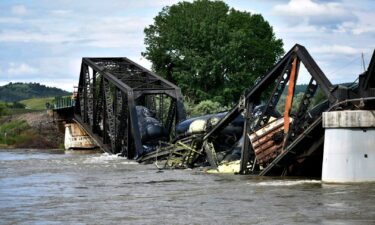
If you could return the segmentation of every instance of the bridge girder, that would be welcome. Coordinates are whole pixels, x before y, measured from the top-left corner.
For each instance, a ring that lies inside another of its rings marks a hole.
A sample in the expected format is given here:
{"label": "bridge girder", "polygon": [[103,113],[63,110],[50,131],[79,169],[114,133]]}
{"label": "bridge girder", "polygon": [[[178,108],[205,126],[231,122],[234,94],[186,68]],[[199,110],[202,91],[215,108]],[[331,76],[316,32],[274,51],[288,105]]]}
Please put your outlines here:
{"label": "bridge girder", "polygon": [[77,121],[81,123],[96,140],[104,151],[115,154],[120,153],[130,159],[136,158],[144,153],[144,149],[141,137],[139,123],[137,116],[136,106],[142,105],[156,113],[156,117],[168,132],[169,136],[173,135],[173,125],[185,119],[185,112],[180,88],[168,81],[130,60],[124,57],[122,58],[83,58],[82,61],[77,97],[77,102],[75,106],[75,117]]}

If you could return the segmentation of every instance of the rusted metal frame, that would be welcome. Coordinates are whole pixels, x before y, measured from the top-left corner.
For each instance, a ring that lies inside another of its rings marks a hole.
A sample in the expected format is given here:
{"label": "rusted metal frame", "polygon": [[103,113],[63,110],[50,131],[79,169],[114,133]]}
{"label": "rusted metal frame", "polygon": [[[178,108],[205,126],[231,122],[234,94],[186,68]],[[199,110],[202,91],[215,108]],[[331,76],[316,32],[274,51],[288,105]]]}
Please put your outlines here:
{"label": "rusted metal frame", "polygon": [[[244,99],[252,99],[254,102],[259,99],[254,99],[254,96],[259,95],[260,92],[267,88],[269,84],[271,84],[274,79],[280,74],[276,72],[281,68],[284,68],[291,55],[297,50],[299,45],[295,45],[277,64],[273,67],[271,71],[255,84],[245,96]],[[204,136],[204,140],[206,140],[219,132],[224,128],[231,122],[244,110],[243,103],[239,102],[237,105],[232,108],[230,112],[229,112],[218,122],[216,126],[215,126]]]}
{"label": "rusted metal frame", "polygon": [[[261,118],[258,122],[254,127],[255,129],[265,125],[269,120],[270,116],[268,112],[275,109],[285,88],[290,76],[290,70],[292,57],[290,57],[287,62],[282,71],[271,95],[266,106],[262,112],[262,115],[259,117]],[[283,76],[286,75],[285,77]]]}
{"label": "rusted metal frame", "polygon": [[[135,102],[134,89],[129,86],[118,77],[120,74],[115,75],[111,74],[111,67],[110,69],[105,68],[106,63],[109,67],[113,66],[114,70],[112,71],[128,73],[135,73],[134,70],[137,69],[141,72],[143,72],[138,68],[131,64],[119,65],[124,62],[110,61],[101,63],[100,59],[90,58],[84,58],[83,61],[87,63],[94,70],[101,74],[104,79],[118,88],[125,93],[131,93],[128,97],[129,102],[128,106],[129,110],[128,125],[128,129],[124,129],[127,131],[128,147],[134,146],[136,151],[137,152],[129,153],[128,151],[128,155],[134,154],[132,156],[140,155],[144,152],[140,141],[140,137],[135,106]],[[110,136],[113,140],[113,133],[111,130],[112,125],[110,112],[110,106],[108,103],[108,92],[107,96],[103,90],[102,97],[103,103],[103,128],[104,126],[103,135],[103,143],[108,143],[106,139]],[[180,89],[172,84],[171,85],[173,88],[168,87],[161,90],[157,89],[141,90],[143,93],[150,94],[160,93],[161,92],[166,94],[177,99],[177,103],[179,103],[179,98],[183,98],[175,93],[180,93]],[[181,108],[177,107],[176,117],[179,121],[185,118],[183,107]],[[149,74],[148,71],[143,71],[146,80],[152,79],[152,77],[148,77]],[[156,76],[155,77],[160,80],[164,80]],[[116,70],[115,66],[119,66],[120,67]],[[183,106],[181,101],[179,106]],[[128,69],[123,70],[126,66]],[[103,88],[104,90],[104,81],[103,83]],[[109,59],[103,59],[104,61]]]}
{"label": "rusted metal frame", "polygon": [[159,111],[158,109],[159,115],[157,115],[157,119],[162,123],[163,126],[164,124],[164,111],[163,113],[164,105],[164,96],[165,95],[161,94],[159,96]]}
{"label": "rusted metal frame", "polygon": [[178,98],[175,95],[176,91],[172,89],[170,90],[164,90],[166,89],[160,90],[154,90],[156,89],[150,90],[144,90],[142,89],[138,90],[134,90],[133,88],[134,98],[137,99],[143,95],[150,95],[161,94],[165,94],[172,97],[173,98]]}
{"label": "rusted metal frame", "polygon": [[85,64],[83,73],[85,82],[84,89],[84,97],[85,101],[84,108],[85,113],[84,114],[84,122],[86,123],[90,123],[89,118],[89,90],[90,80],[88,72],[88,68],[87,64]]}
{"label": "rusted metal frame", "polygon": [[[104,114],[103,114],[105,110],[104,107],[104,87],[103,89],[104,78],[101,74],[100,76],[99,85],[99,89],[97,92],[96,101],[95,112],[94,110],[95,118],[94,125],[93,129],[94,133],[98,133],[99,135],[103,137],[104,135],[104,128],[99,132],[100,122],[101,118],[104,124]],[[100,74],[99,71],[98,74]]]}
{"label": "rusted metal frame", "polygon": [[114,91],[114,109],[115,133],[115,143],[114,145],[115,153],[119,153],[121,152],[120,148],[121,150],[120,142],[121,144],[121,137],[119,132],[121,123],[120,118],[122,111],[122,98],[121,91],[116,87]]}
{"label": "rusted metal frame", "polygon": [[[286,137],[286,142],[285,140],[283,149],[284,148],[291,142],[301,133],[302,133],[305,128],[309,125],[309,121],[307,117],[308,116],[307,114],[308,108],[311,102],[311,100],[314,96],[318,87],[318,85],[313,83],[315,82],[314,78],[311,78],[301,101],[298,108],[297,113],[291,125],[291,128],[288,133]],[[304,125],[304,127],[302,123],[306,124]]]}
{"label": "rusted metal frame", "polygon": [[118,128],[119,122],[117,116],[119,111],[120,111],[119,107],[118,107],[120,102],[118,100],[118,92],[120,92],[116,86],[113,91],[114,92],[111,92],[112,99],[113,117],[113,131],[114,129],[113,138],[113,143],[112,150],[113,148],[113,153],[118,153],[118,148],[117,150],[118,144]]}
{"label": "rusted metal frame", "polygon": [[176,90],[174,88],[166,87],[142,87],[138,88],[131,88],[135,91],[141,91],[139,90],[144,91],[154,92],[163,91],[172,91]]}
{"label": "rusted metal frame", "polygon": [[[251,121],[252,117],[252,113],[254,106],[253,102],[251,102],[249,98],[245,102],[245,119],[243,133],[243,144],[241,150],[240,169],[239,173],[242,174],[248,173],[247,168],[250,161],[250,152],[254,150],[253,149],[250,143],[250,140],[247,134],[250,129]],[[252,159],[255,160],[255,158]],[[254,170],[254,168],[251,169]]]}
{"label": "rusted metal frame", "polygon": [[[135,150],[136,151],[131,153],[132,157],[138,157],[142,155],[144,151],[141,141],[140,128],[139,130],[138,119],[136,109],[135,100],[134,96],[133,91],[129,91],[128,93],[127,91],[128,99],[128,105],[129,109],[130,121],[132,133],[133,141],[135,149]],[[129,148],[128,152],[130,150]]]}
{"label": "rusted metal frame", "polygon": [[[243,101],[245,101],[245,107],[243,107],[243,102],[239,102],[229,113],[224,116],[215,127],[204,136],[204,141],[211,138],[215,138],[214,135],[222,130],[226,126],[231,122],[244,110],[246,110],[245,115],[252,115],[252,109],[259,100],[260,93],[266,89],[270,85],[274,79],[282,74],[279,70],[284,71],[285,67],[287,66],[289,61],[289,57],[293,54],[297,46],[295,46],[277,63],[275,67],[254,86],[246,95]],[[244,142],[241,151],[240,173],[246,173],[248,163],[250,162],[250,154],[254,152],[250,144],[250,140],[248,138],[246,134],[250,129],[250,122],[245,120],[244,133]],[[251,108],[249,106],[251,102]]]}
{"label": "rusted metal frame", "polygon": [[[284,58],[284,60],[290,57],[293,53],[297,54],[298,58],[303,62],[305,66],[313,77],[315,78],[317,76],[317,80],[321,80],[320,81],[316,81],[321,84],[325,90],[329,92],[330,94],[330,89],[332,86],[331,84],[320,69],[316,64],[311,57],[307,52],[303,46],[297,45],[278,63],[279,66],[284,64],[282,63]],[[268,79],[273,79],[272,74],[274,72],[278,69],[276,65],[271,72],[271,74],[267,75],[260,80],[256,86],[256,87],[252,88],[251,90],[246,97],[247,98],[252,96],[254,92],[259,91],[259,90],[263,92],[264,88],[258,88],[263,85],[261,84],[267,83]],[[244,170],[244,165],[248,164],[244,162],[242,162],[241,169]],[[331,99],[334,98],[331,95]],[[303,51],[302,53],[299,51]],[[285,63],[284,66],[286,66]],[[244,152],[241,153],[244,154]],[[213,130],[212,133],[214,132]]]}
{"label": "rusted metal frame", "polygon": [[177,86],[165,79],[148,70],[140,65],[125,57],[123,59],[130,64],[131,64],[140,70],[144,72],[152,77],[161,81],[167,85],[176,89],[180,89]]}
{"label": "rusted metal frame", "polygon": [[98,102],[97,93],[97,89],[96,84],[97,86],[96,79],[97,72],[93,69],[93,77],[92,82],[93,80],[92,89],[92,98],[93,96],[92,103],[92,119],[93,123],[91,128],[93,132],[95,132],[97,125],[97,100]]}
{"label": "rusted metal frame", "polygon": [[[156,151],[148,153],[143,155],[139,158],[136,160],[139,162],[144,162],[152,159],[159,158],[163,158],[169,156],[171,157],[172,153],[174,153],[181,152],[185,150],[185,148],[177,148],[179,147],[175,144],[174,144],[167,142],[160,142],[160,144],[164,144],[168,146],[164,147],[158,147],[160,148]],[[191,147],[194,143],[192,142],[197,139],[201,138],[201,135],[191,135],[193,136],[186,137],[184,138],[179,140],[180,143],[184,143],[186,145],[190,144]]]}
{"label": "rusted metal frame", "polygon": [[[125,152],[122,153],[122,155],[125,155],[128,159],[132,159],[136,157],[136,153],[134,150],[134,140],[132,134],[133,133],[132,130],[131,118],[129,108],[130,110],[129,104],[128,102],[128,106],[127,104],[129,114],[127,117],[127,126],[126,133],[127,137],[126,154],[124,154]],[[129,98],[128,99],[129,101]]]}
{"label": "rusted metal frame", "polygon": [[168,112],[165,123],[165,128],[166,128],[168,133],[170,134],[172,133],[172,129],[173,123],[175,117],[176,111],[176,105],[177,100],[172,98],[171,99],[170,105],[168,111]]}
{"label": "rusted metal frame", "polygon": [[[130,87],[125,84],[120,80],[111,74],[107,72],[102,68],[98,66],[88,58],[84,58],[83,60],[88,62],[96,70],[100,71],[103,77],[103,87],[105,91],[103,93],[103,99],[105,103],[105,110],[103,110],[103,123],[104,131],[103,140],[105,144],[107,136],[109,137],[111,142],[111,146],[112,146],[114,146],[113,127],[114,124],[108,119],[113,117],[109,111],[111,111],[109,103],[108,94],[106,96],[105,92],[108,91],[105,86],[106,80],[114,85],[122,91],[126,93],[132,92]],[[142,152],[142,147],[140,141],[140,137],[138,124],[134,124],[134,122],[131,122],[133,132],[128,132],[128,136],[131,135],[139,136],[139,139],[133,136],[133,140],[137,149],[136,152]],[[130,121],[137,121],[137,118],[131,118]],[[128,99],[134,97],[132,93],[131,95],[128,95]],[[131,116],[137,117],[136,112],[134,112]],[[128,146],[132,144],[128,137]],[[132,101],[128,101],[134,103],[134,99]],[[134,107],[134,111],[135,111],[135,106],[133,103]],[[134,129],[135,126],[138,129]],[[112,147],[112,152],[114,148]],[[130,108],[130,103],[129,106]],[[128,110],[131,111],[133,110]]]}
{"label": "rusted metal frame", "polygon": [[127,149],[124,148],[126,143],[127,143],[127,135],[126,131],[127,127],[127,120],[128,116],[127,107],[127,100],[126,102],[127,97],[125,93],[121,92],[119,96],[118,94],[118,99],[121,98],[121,104],[119,104],[118,108],[119,110],[117,115],[118,125],[117,134],[116,132],[117,138],[116,137],[117,143],[117,148],[121,150],[121,154],[123,154]]}
{"label": "rusted metal frame", "polygon": [[324,135],[321,136],[321,137],[310,146],[309,147],[306,151],[296,157],[297,160],[306,158],[312,155],[318,148],[324,144]]}
{"label": "rusted metal frame", "polygon": [[87,122],[87,91],[86,85],[87,87],[86,71],[87,65],[85,64],[83,64],[82,73],[83,84],[82,88],[83,94],[83,113],[82,117],[84,122]]}
{"label": "rusted metal frame", "polygon": [[102,113],[103,119],[103,142],[104,144],[108,144],[109,143],[108,141],[109,137],[108,132],[108,124],[107,126],[108,121],[107,108],[106,99],[104,83],[105,83],[105,78],[103,74],[102,79],[102,84],[101,86],[102,90],[102,94],[101,98],[102,98],[103,109]]}
{"label": "rusted metal frame", "polygon": [[[137,78],[139,79],[120,79],[124,82],[141,82],[143,83],[137,86],[133,87],[135,89],[139,89],[144,88],[149,89],[147,88],[151,88],[153,87],[148,87],[148,85],[151,85],[156,82],[161,81],[159,80],[154,79],[152,80],[151,81],[146,78],[145,79],[141,79]],[[146,87],[142,87],[144,86],[146,85]]]}
{"label": "rusted metal frame", "polygon": [[114,85],[118,87],[121,90],[125,92],[132,90],[133,89],[124,83],[119,79],[110,73],[106,71],[105,70],[105,69],[95,64],[91,59],[87,58],[83,58],[84,63],[85,62],[94,69],[99,72],[101,72],[102,75]]}
{"label": "rusted metal frame", "polygon": [[298,51],[296,52],[300,60],[304,65],[307,70],[316,81],[319,85],[321,89],[327,97],[331,104],[335,103],[337,101],[337,97],[332,94],[332,89],[333,91],[334,87],[320,68],[313,59],[306,49],[302,46],[298,46]]}
{"label": "rusted metal frame", "polygon": [[277,164],[288,154],[292,154],[295,155],[295,153],[291,151],[292,149],[316,127],[320,125],[321,125],[322,120],[322,116],[321,116],[315,120],[308,128],[291,143],[283,151],[265,168],[259,174],[260,176],[264,176],[275,166],[281,166]]}
{"label": "rusted metal frame", "polygon": [[[148,70],[140,65],[129,59],[125,57],[112,57],[114,58],[109,58],[112,59],[122,60],[127,64],[129,68],[132,67],[133,67],[139,71],[143,72],[149,76],[151,76],[151,77],[161,81],[162,82],[166,85],[173,88],[178,89],[178,87],[172,83],[165,79],[156,75],[156,74]],[[108,58],[85,58],[83,59],[93,64],[95,64],[96,63],[92,61],[93,59],[96,60],[96,59],[101,60],[108,60]]]}
{"label": "rusted metal frame", "polygon": [[85,87],[86,91],[86,96],[87,96],[86,100],[87,104],[86,103],[87,109],[87,121],[90,125],[91,127],[93,124],[93,89],[92,80],[90,77],[89,66],[86,65],[84,69],[85,69],[85,73],[86,85]]}
{"label": "rusted metal frame", "polygon": [[113,103],[114,103],[113,99],[111,95],[112,95],[110,88],[110,82],[106,79],[104,77],[104,84],[103,82],[104,90],[104,94],[106,117],[107,133],[109,137],[110,140],[111,150],[112,153],[115,153],[115,121],[113,107],[114,106]]}
{"label": "rusted metal frame", "polygon": [[[140,77],[133,77],[131,76],[122,78],[121,80],[125,82],[137,81],[144,82],[148,84],[159,81],[161,80],[154,78],[149,78],[146,73],[146,77],[138,78]],[[142,73],[144,73],[143,71]]]}
{"label": "rusted metal frame", "polygon": [[368,68],[366,72],[366,77],[364,83],[364,89],[366,90],[370,88],[375,88],[375,49],[372,56],[372,57],[369,64]]}
{"label": "rusted metal frame", "polygon": [[116,135],[116,153],[122,152],[121,153],[122,155],[125,150],[124,148],[127,141],[126,131],[127,127],[127,119],[128,115],[127,108],[127,103],[126,98],[127,98],[126,94],[122,92],[119,90],[117,90],[116,99],[117,104],[116,109]]}
{"label": "rusted metal frame", "polygon": [[83,66],[84,62],[82,62],[81,65],[81,67],[79,79],[78,92],[76,108],[75,110],[77,114],[79,114],[83,119],[84,109],[84,104],[83,87],[84,83],[83,76]]}
{"label": "rusted metal frame", "polygon": [[176,105],[175,122],[176,120],[175,124],[177,124],[182,121],[186,119],[186,113],[185,108],[183,102],[183,97],[180,88],[176,88],[174,92],[174,94],[176,101]]}
{"label": "rusted metal frame", "polygon": [[287,134],[289,130],[290,122],[290,114],[292,107],[294,96],[296,83],[297,81],[299,70],[299,61],[297,57],[295,57],[293,58],[292,67],[290,73],[289,83],[288,88],[288,92],[286,98],[285,104],[284,119],[284,133]]}

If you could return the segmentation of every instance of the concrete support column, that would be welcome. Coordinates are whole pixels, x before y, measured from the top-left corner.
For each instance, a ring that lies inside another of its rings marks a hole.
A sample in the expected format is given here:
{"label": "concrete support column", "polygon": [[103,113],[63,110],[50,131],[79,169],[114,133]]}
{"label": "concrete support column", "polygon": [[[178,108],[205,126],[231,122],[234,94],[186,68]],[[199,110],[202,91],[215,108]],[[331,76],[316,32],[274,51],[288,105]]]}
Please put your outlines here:
{"label": "concrete support column", "polygon": [[365,110],[355,110],[351,111],[336,111],[323,113],[323,127],[325,128],[324,151],[323,158],[322,181],[327,182],[336,182],[340,183],[347,182],[366,182],[375,181],[375,111]]}

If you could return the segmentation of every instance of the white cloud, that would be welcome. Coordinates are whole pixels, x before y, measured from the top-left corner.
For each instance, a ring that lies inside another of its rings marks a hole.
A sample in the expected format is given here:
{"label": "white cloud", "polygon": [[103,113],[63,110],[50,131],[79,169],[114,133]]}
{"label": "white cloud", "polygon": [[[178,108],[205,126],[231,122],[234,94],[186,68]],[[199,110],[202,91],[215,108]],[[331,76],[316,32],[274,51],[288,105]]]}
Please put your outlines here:
{"label": "white cloud", "polygon": [[287,21],[293,24],[304,22],[309,24],[325,26],[336,26],[346,21],[353,21],[357,20],[356,16],[349,10],[345,8],[342,4],[337,2],[319,3],[315,2],[312,0],[290,0],[290,2],[286,4],[275,5],[273,9],[273,14],[281,16],[287,19]]}
{"label": "white cloud", "polygon": [[353,47],[345,45],[326,45],[317,47],[311,49],[311,52],[325,54],[329,54],[336,55],[334,54],[351,55],[359,55],[362,51],[363,53],[364,49],[353,48]]}
{"label": "white cloud", "polygon": [[75,86],[78,86],[78,81],[73,79],[57,79],[53,81],[43,81],[42,84],[46,85],[46,86],[59,88],[70,92],[73,92]]}
{"label": "white cloud", "polygon": [[10,67],[8,68],[7,73],[10,75],[29,75],[36,74],[38,71],[39,70],[25,63],[18,64],[14,63],[10,63]]}
{"label": "white cloud", "polygon": [[[126,3],[129,7],[144,8],[160,7],[165,6],[169,6],[175,4],[179,2],[179,0],[156,0],[158,1],[152,0],[154,1],[146,0],[139,0],[135,1],[125,1]],[[186,0],[184,1],[190,2],[194,1],[192,0]]]}
{"label": "white cloud", "polygon": [[145,58],[141,56],[135,57],[137,56],[129,56],[131,57],[127,57],[131,60],[145,68],[149,70],[151,70],[152,64],[152,63]]}
{"label": "white cloud", "polygon": [[22,23],[33,29],[18,30],[15,28],[10,28],[0,31],[0,42],[18,42],[33,43],[60,44],[73,44],[75,43],[81,46],[88,46],[102,48],[142,48],[143,46],[143,28],[152,23],[152,18],[132,17],[109,17],[97,18],[92,20],[90,26],[85,26],[85,20],[79,17],[74,17],[73,21],[80,21],[72,24],[67,24],[65,19],[61,19],[53,18],[50,20],[39,19],[25,20]]}
{"label": "white cloud", "polygon": [[122,31],[120,32],[129,31],[143,31],[143,27],[147,26],[148,24],[152,23],[152,19],[150,18],[134,17],[104,17],[103,19],[97,20],[93,22],[92,27],[93,31],[96,30],[99,32],[117,32]]}
{"label": "white cloud", "polygon": [[360,35],[368,33],[375,33],[375,14],[372,12],[358,11],[360,12],[356,12],[357,16],[360,20],[356,22],[345,22],[338,27],[339,28],[334,31],[341,33],[345,33],[346,32],[351,33],[355,35]]}
{"label": "white cloud", "polygon": [[11,12],[16,15],[23,15],[27,14],[28,10],[27,10],[26,6],[22,5],[15,5],[11,8]]}
{"label": "white cloud", "polygon": [[298,25],[291,27],[284,27],[278,26],[274,28],[274,31],[277,33],[287,33],[285,34],[295,33],[302,34],[311,33],[323,31],[326,29],[324,28],[318,28],[315,26],[314,26],[303,24],[299,25]]}
{"label": "white cloud", "polygon": [[9,24],[18,24],[22,23],[22,19],[15,17],[0,17],[0,23]]}
{"label": "white cloud", "polygon": [[62,34],[50,33],[42,33],[25,31],[5,30],[4,31],[0,33],[0,42],[36,42],[53,43],[65,41],[67,41],[72,38],[68,36],[60,35]]}
{"label": "white cloud", "polygon": [[336,14],[341,14],[345,12],[342,8],[341,10],[339,3],[332,3],[320,4],[316,3],[311,0],[291,0],[288,4],[282,5],[276,5],[274,8],[274,12],[281,15],[305,16],[312,16],[325,15],[330,14],[334,12]]}

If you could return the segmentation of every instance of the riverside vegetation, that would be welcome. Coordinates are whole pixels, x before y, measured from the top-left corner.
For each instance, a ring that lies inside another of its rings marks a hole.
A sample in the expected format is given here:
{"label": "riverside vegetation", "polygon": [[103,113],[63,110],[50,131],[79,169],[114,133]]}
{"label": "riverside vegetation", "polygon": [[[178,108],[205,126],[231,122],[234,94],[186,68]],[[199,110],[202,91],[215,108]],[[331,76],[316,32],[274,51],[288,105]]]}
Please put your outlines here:
{"label": "riverside vegetation", "polygon": [[[0,87],[0,99],[5,100],[0,102],[0,148],[61,148],[63,145],[63,132],[59,131],[53,120],[54,119],[47,114],[46,103],[52,103],[55,95],[56,96],[66,95],[70,93],[59,89],[47,87],[36,83],[12,83]],[[37,97],[27,99],[28,95]],[[15,99],[18,101],[5,101],[8,100],[13,100]]]}

